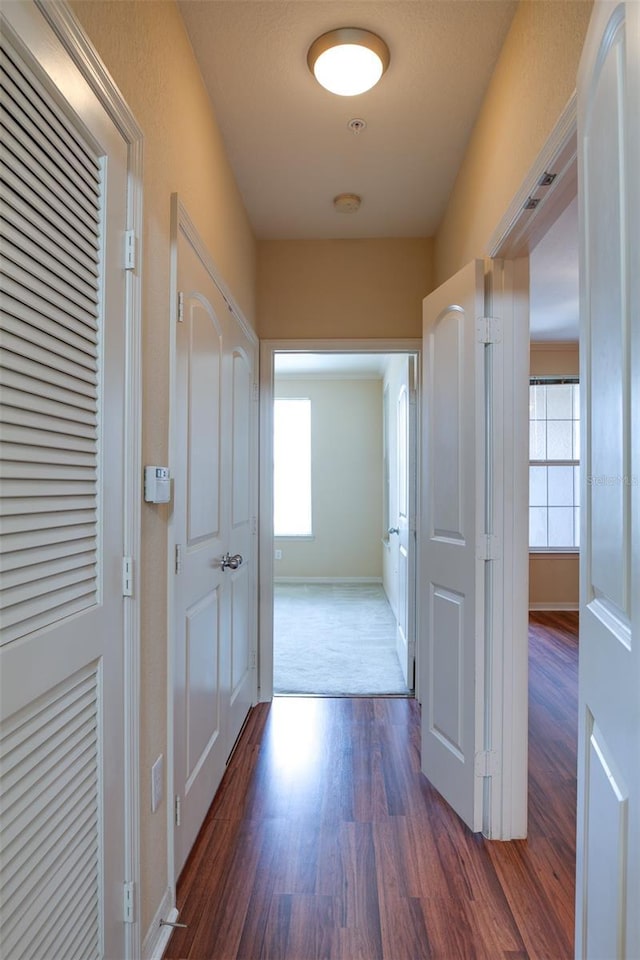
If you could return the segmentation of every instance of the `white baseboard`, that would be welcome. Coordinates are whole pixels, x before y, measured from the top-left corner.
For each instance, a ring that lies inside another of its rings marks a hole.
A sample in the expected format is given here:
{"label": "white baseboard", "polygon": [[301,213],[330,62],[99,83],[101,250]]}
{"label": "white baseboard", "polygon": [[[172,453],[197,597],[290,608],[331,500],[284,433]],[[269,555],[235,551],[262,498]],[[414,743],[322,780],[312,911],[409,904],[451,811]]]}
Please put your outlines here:
{"label": "white baseboard", "polygon": [[572,602],[535,602],[529,604],[529,611],[547,611],[551,612],[556,611],[560,612],[567,611],[579,611],[579,604]]}
{"label": "white baseboard", "polygon": [[172,895],[171,890],[167,888],[150,926],[145,936],[142,947],[142,960],[161,960],[173,931],[171,927],[159,925],[162,919],[174,923],[178,917],[178,910],[172,906]]}
{"label": "white baseboard", "polygon": [[274,583],[298,583],[321,584],[382,584],[382,577],[298,577],[294,577],[284,576],[282,577],[274,576]]}

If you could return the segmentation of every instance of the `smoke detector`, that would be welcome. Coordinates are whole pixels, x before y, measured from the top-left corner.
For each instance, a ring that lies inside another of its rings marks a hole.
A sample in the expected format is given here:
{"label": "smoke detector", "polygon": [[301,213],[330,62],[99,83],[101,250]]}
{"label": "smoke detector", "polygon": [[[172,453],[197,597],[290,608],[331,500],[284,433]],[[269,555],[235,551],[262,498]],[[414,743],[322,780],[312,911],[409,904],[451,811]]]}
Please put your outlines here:
{"label": "smoke detector", "polygon": [[357,212],[361,204],[361,197],[353,193],[343,193],[334,197],[333,204],[336,212],[343,213],[353,213]]}
{"label": "smoke detector", "polygon": [[348,129],[353,133],[357,135],[366,129],[367,125],[366,120],[359,118],[354,118],[349,120],[347,124]]}

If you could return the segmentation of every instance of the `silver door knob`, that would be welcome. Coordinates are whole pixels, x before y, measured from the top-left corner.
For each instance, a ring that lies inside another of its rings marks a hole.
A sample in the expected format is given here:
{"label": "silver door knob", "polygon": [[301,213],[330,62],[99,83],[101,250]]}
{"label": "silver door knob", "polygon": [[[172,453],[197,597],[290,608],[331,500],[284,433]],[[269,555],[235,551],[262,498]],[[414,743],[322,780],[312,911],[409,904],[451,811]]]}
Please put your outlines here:
{"label": "silver door knob", "polygon": [[395,534],[399,534],[399,532],[400,532],[398,527],[391,527],[387,530],[389,535]]}
{"label": "silver door knob", "polygon": [[227,569],[237,570],[243,562],[243,558],[241,554],[231,555],[227,552],[221,559],[221,568],[223,571]]}

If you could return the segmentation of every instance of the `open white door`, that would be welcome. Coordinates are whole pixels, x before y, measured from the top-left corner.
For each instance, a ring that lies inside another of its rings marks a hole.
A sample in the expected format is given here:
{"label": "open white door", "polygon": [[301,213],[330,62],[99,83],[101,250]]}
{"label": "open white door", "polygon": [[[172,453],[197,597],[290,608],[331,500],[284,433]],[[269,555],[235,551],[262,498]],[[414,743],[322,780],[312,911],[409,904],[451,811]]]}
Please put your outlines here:
{"label": "open white door", "polygon": [[582,505],[577,856],[576,957],[640,957],[640,272],[640,7],[639,3],[596,3],[579,71],[578,104],[579,191],[581,234]]}
{"label": "open white door", "polygon": [[397,487],[396,491],[397,511],[397,525],[394,530],[398,537],[397,560],[397,652],[406,685],[411,690],[414,686],[415,642],[415,499],[416,495],[415,444],[416,416],[415,357],[402,358],[404,373],[396,399],[396,417]]}
{"label": "open white door", "polygon": [[425,645],[422,690],[422,769],[427,777],[474,832],[482,827],[482,779],[475,775],[475,756],[482,743],[483,698],[481,685],[484,625],[483,561],[475,553],[483,527],[484,480],[483,469],[484,403],[482,372],[483,349],[476,335],[476,322],[484,313],[484,273],[482,261],[474,261],[426,298],[423,307],[424,334],[423,353],[423,480],[421,588]]}
{"label": "open white door", "polygon": [[473,831],[498,839],[526,836],[527,684],[526,656],[527,646],[526,589],[514,589],[514,573],[526,584],[528,548],[526,537],[526,438],[520,425],[526,420],[528,381],[528,274],[526,261],[474,261],[424,299],[424,316],[420,574],[421,626],[422,771]]}

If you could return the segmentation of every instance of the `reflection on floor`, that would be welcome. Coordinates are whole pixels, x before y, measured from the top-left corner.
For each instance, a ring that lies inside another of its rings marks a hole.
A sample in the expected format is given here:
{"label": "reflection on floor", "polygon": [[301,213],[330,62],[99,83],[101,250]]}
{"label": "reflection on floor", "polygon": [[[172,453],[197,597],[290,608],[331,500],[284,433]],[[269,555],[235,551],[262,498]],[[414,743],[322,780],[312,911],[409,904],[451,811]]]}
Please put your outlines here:
{"label": "reflection on floor", "polygon": [[274,587],[274,692],[326,695],[408,694],[396,650],[396,622],[383,589],[380,584],[336,584],[276,583]]}

